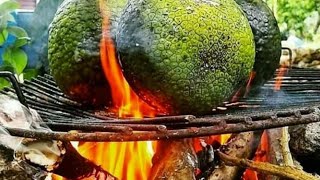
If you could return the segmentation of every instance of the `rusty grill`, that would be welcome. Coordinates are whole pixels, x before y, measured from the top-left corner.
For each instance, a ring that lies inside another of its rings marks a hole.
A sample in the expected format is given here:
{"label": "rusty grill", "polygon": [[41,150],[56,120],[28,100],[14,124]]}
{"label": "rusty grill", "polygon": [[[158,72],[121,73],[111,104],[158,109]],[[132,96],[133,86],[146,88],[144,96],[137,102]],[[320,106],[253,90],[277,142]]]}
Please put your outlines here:
{"label": "rusty grill", "polygon": [[274,78],[266,83],[262,87],[245,97],[240,99],[236,102],[230,103],[227,102],[222,106],[215,109],[215,114],[201,117],[196,117],[192,115],[170,116],[166,116],[153,118],[135,119],[116,119],[107,114],[102,111],[98,111],[83,109],[80,104],[69,99],[59,90],[51,76],[47,74],[35,78],[29,81],[19,84],[13,75],[7,72],[0,72],[1,76],[10,79],[13,85],[12,88],[4,88],[0,93],[6,95],[19,99],[20,102],[26,106],[36,110],[40,115],[43,120],[43,124],[50,127],[53,131],[28,130],[13,128],[6,128],[11,135],[24,137],[44,139],[50,139],[69,141],[131,141],[160,140],[172,138],[187,138],[220,134],[241,132],[310,123],[320,121],[320,112],[319,108],[320,96],[320,70],[312,69],[301,69],[293,68],[288,70],[285,76],[281,77],[282,86],[281,91],[275,92],[274,86],[279,70],[276,71]]}

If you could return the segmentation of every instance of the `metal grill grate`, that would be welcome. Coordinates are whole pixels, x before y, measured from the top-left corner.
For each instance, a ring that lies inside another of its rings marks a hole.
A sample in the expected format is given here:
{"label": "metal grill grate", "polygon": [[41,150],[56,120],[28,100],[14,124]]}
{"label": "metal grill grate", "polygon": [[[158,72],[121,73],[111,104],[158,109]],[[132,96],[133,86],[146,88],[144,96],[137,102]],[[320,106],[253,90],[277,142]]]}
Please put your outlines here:
{"label": "metal grill grate", "polygon": [[[282,78],[282,89],[278,92],[273,91],[274,87],[275,79],[270,80],[262,87],[254,93],[233,103],[225,103],[224,107],[217,108],[216,114],[203,117],[195,117],[191,115],[171,116],[152,118],[147,118],[138,120],[130,119],[118,119],[112,118],[109,114],[92,110],[83,109],[80,104],[69,99],[58,89],[54,81],[50,75],[39,76],[30,81],[26,81],[22,84],[18,84],[11,74],[7,73],[0,74],[9,78],[13,83],[13,88],[6,88],[0,92],[1,93],[15,98],[19,97],[20,102],[37,111],[45,122],[53,131],[47,132],[36,130],[27,130],[7,128],[12,135],[35,138],[73,141],[126,141],[155,140],[173,138],[183,138],[249,131],[316,122],[320,121],[320,103],[320,70],[306,69],[287,69],[288,73]],[[275,77],[280,72],[276,71]],[[68,132],[72,130],[78,131]]]}

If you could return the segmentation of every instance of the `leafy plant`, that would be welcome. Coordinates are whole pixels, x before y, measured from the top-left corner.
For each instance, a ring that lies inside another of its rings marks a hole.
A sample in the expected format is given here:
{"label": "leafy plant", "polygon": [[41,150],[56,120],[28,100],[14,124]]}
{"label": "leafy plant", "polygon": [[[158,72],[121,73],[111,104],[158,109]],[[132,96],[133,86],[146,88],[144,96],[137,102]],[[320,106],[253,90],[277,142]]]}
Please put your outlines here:
{"label": "leafy plant", "polygon": [[[16,21],[12,13],[21,6],[17,1],[13,0],[9,0],[3,1],[0,0],[0,48],[4,51],[0,54],[3,62],[0,70],[5,70],[13,72],[17,76],[20,81],[23,79],[23,74],[28,62],[28,57],[22,47],[28,43],[30,39],[26,31],[22,28],[15,25]],[[0,81],[0,87],[6,86],[9,83],[2,79]]]}
{"label": "leafy plant", "polygon": [[308,40],[312,40],[317,33],[320,25],[320,17],[318,20],[313,26],[308,26],[306,23],[307,18],[313,18],[313,15],[316,14],[320,15],[320,0],[265,0],[274,12],[281,28],[282,28],[282,31],[290,31],[294,32],[297,37]]}

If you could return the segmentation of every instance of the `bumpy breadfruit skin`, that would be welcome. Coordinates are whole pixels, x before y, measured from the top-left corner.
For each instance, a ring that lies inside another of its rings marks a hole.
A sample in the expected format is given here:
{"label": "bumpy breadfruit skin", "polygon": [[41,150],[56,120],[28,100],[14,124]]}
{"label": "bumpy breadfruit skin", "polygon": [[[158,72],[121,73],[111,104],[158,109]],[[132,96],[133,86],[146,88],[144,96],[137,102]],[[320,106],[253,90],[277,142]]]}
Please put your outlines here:
{"label": "bumpy breadfruit skin", "polygon": [[130,1],[120,19],[116,38],[117,46],[125,76],[138,95],[151,105],[155,102],[167,108],[173,114],[206,114],[212,112],[212,109],[227,99],[246,81],[253,66],[255,51],[253,35],[247,19],[236,3],[232,0],[142,0],[138,1]]}
{"label": "bumpy breadfruit skin", "polygon": [[256,75],[253,81],[253,85],[260,85],[271,79],[275,71],[279,66],[279,64],[281,53],[281,34],[279,29],[278,24],[272,12],[265,2],[261,0],[235,0],[240,5],[242,9],[245,13],[248,19],[254,35],[256,50],[256,54],[254,66],[253,71],[255,71]]}
{"label": "bumpy breadfruit skin", "polygon": [[[48,54],[50,71],[60,89],[71,98],[84,104],[97,106],[110,104],[110,88],[105,77],[104,76],[100,60],[100,43],[102,32],[102,19],[98,0],[66,0],[59,8],[51,25],[49,33]],[[126,2],[126,0],[121,0],[119,1],[114,0],[110,1],[106,1],[108,6],[107,10],[111,12],[110,20],[111,26],[112,36],[114,36],[114,30],[116,29],[118,17]]]}

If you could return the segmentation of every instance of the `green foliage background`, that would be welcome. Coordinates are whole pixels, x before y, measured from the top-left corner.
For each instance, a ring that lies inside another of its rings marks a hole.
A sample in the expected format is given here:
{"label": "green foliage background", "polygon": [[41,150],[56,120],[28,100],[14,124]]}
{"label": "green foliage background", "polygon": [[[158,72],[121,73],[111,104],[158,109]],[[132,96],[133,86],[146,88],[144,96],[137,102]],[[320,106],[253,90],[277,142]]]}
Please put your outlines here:
{"label": "green foliage background", "polygon": [[320,33],[319,29],[320,21],[320,0],[265,0],[269,6],[274,12],[279,24],[280,28],[284,34],[293,34],[300,38],[307,40],[316,40],[320,39]]}
{"label": "green foliage background", "polygon": [[[12,13],[16,11],[20,7],[20,3],[15,0],[0,0],[0,47],[3,51],[0,55],[3,61],[0,67],[0,71],[9,71],[17,76],[18,81],[23,81],[24,77],[27,78],[31,78],[37,74],[37,69],[26,69],[28,61],[28,56],[22,47],[28,45],[30,39],[26,31],[22,28],[16,25],[16,21]],[[0,78],[0,89],[9,85],[9,83],[6,79]],[[13,40],[9,40],[9,35],[13,37]]]}

